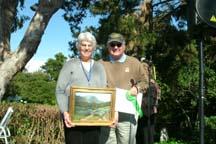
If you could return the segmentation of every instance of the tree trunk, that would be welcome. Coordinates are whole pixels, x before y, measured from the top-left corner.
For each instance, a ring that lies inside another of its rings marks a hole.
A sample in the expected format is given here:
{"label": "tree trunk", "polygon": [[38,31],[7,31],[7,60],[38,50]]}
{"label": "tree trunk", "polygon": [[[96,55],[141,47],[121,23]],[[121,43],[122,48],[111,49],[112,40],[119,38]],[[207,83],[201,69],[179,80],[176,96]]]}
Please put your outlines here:
{"label": "tree trunk", "polygon": [[[18,3],[17,0],[0,0],[0,13],[1,11],[0,18],[0,102],[3,97],[4,93],[5,95],[6,88],[9,83],[16,74],[18,72],[22,70],[30,59],[31,59],[36,52],[39,44],[50,19],[55,12],[59,9],[60,9],[64,1],[60,0],[41,0],[39,1],[39,5],[35,13],[23,38],[15,52],[12,53],[10,50],[10,46],[8,42],[10,41],[10,32],[11,22],[13,17],[8,17],[12,19],[9,20],[5,18],[9,18],[4,15],[4,14],[8,14],[9,15],[13,13],[9,13],[5,10],[10,10],[9,12],[15,12],[15,11],[17,4],[15,6],[11,4],[14,2]],[[8,22],[8,24],[5,24],[6,19]],[[13,14],[14,17],[14,13]]]}

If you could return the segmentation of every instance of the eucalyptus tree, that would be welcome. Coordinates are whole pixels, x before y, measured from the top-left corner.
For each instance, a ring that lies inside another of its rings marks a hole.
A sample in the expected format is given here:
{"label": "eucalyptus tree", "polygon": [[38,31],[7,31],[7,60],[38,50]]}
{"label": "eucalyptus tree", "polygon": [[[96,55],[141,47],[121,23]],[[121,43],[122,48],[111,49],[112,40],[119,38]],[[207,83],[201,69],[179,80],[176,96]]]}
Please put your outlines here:
{"label": "eucalyptus tree", "polygon": [[18,19],[18,11],[17,9],[19,5],[22,7],[24,3],[24,0],[0,0],[0,57],[0,76],[1,74],[0,81],[0,101],[5,93],[6,87],[10,81],[16,74],[17,72],[22,70],[30,59],[31,59],[36,52],[39,44],[50,19],[53,15],[57,11],[61,8],[63,4],[63,0],[40,0],[35,10],[35,14],[32,18],[23,38],[15,51],[11,51],[10,42],[11,34],[17,27],[20,21]]}

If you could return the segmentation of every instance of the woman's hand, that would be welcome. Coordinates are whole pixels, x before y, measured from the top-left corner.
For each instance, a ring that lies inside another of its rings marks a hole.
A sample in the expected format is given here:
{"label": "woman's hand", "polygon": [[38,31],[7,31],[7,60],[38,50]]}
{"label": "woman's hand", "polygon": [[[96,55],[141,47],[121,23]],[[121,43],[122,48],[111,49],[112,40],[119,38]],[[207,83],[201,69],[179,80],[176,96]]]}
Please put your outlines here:
{"label": "woman's hand", "polygon": [[69,113],[68,112],[64,112],[63,114],[64,122],[67,128],[75,127],[75,125],[71,122]]}

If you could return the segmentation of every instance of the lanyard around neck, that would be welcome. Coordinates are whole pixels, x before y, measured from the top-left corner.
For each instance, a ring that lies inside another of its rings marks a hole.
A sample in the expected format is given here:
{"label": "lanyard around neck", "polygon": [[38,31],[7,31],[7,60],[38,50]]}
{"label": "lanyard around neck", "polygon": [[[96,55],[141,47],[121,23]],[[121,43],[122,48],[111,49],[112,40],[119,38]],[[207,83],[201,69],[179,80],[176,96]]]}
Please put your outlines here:
{"label": "lanyard around neck", "polygon": [[86,77],[86,78],[88,81],[89,82],[91,78],[91,74],[92,66],[91,67],[92,63],[92,60],[90,63],[90,68],[89,72],[86,71],[81,60],[80,60],[82,68],[83,71]]}

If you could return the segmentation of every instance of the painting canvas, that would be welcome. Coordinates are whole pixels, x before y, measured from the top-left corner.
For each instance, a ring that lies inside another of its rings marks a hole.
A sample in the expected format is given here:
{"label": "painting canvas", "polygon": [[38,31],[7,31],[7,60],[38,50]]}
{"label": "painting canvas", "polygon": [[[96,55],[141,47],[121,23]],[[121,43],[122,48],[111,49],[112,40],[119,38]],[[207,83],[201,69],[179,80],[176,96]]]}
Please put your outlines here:
{"label": "painting canvas", "polygon": [[115,99],[115,94],[116,90],[113,88],[99,88],[79,87],[71,87],[71,91],[69,107],[69,114],[70,112],[72,122],[76,125],[85,126],[106,126],[111,125],[112,121],[114,117]]}

